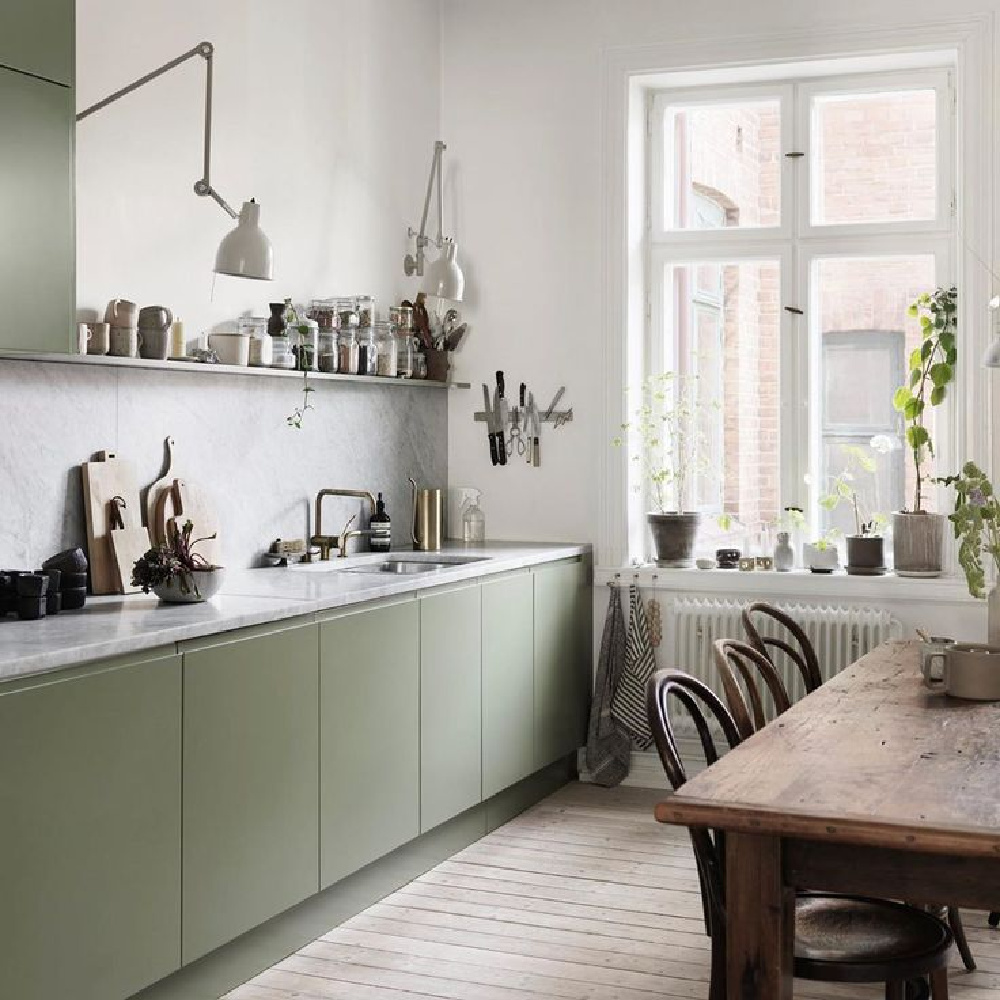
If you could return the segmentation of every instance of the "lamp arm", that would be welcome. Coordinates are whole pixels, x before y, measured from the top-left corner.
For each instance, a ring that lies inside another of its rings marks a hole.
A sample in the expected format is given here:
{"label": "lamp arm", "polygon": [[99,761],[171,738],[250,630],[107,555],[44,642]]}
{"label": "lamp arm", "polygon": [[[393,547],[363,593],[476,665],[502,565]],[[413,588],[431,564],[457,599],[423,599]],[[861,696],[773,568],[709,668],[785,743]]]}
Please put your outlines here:
{"label": "lamp arm", "polygon": [[417,248],[420,252],[430,241],[426,235],[426,226],[430,208],[431,199],[435,189],[435,177],[438,181],[438,246],[441,241],[441,191],[440,180],[442,155],[446,147],[445,143],[439,140],[435,144],[430,174],[428,180],[419,231],[415,232],[411,230],[410,234],[417,237]]}
{"label": "lamp arm", "polygon": [[206,62],[206,84],[203,156],[203,176],[193,185],[196,195],[210,197],[235,220],[240,216],[219,194],[210,183],[211,138],[214,46],[209,41],[204,41],[77,114],[75,121],[79,122],[149,83],[196,56],[201,56]]}

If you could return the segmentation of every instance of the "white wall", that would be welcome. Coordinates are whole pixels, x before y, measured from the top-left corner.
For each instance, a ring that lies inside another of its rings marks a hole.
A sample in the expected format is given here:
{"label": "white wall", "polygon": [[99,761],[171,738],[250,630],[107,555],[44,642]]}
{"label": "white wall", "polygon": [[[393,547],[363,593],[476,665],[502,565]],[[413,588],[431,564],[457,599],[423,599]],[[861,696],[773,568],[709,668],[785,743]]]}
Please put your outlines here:
{"label": "white wall", "polygon": [[166,305],[186,321],[189,335],[247,311],[267,315],[267,301],[369,291],[387,304],[414,290],[401,271],[408,223],[416,222],[439,116],[439,0],[109,0],[77,0],[77,103],[80,110],[205,39],[216,45],[212,183],[236,209],[253,195],[262,205],[261,224],[275,247],[275,282],[261,283],[219,277],[213,294],[212,268],[217,244],[233,223],[211,200],[196,197],[190,187],[201,175],[204,63],[198,58],[79,124],[77,134],[78,309],[101,309],[113,296]]}
{"label": "white wall", "polygon": [[[999,10],[998,0],[880,0],[849,0],[835,4],[781,0],[706,0],[698,4],[677,0],[506,0],[502,3],[444,0],[442,122],[454,169],[451,213],[471,276],[467,314],[478,331],[461,360],[461,376],[481,381],[503,366],[511,383],[524,379],[548,391],[557,381],[566,383],[575,423],[546,436],[543,469],[490,469],[481,426],[472,424],[471,412],[481,405],[481,392],[450,399],[450,474],[452,482],[483,487],[490,534],[504,537],[546,536],[594,541],[600,537],[599,486],[611,434],[603,419],[605,315],[602,304],[604,244],[601,146],[604,140],[602,60],[616,49],[747,37],[746,60],[754,61],[751,39],[803,33],[820,40],[836,27],[904,26]],[[997,129],[989,93],[982,126],[995,142]]]}

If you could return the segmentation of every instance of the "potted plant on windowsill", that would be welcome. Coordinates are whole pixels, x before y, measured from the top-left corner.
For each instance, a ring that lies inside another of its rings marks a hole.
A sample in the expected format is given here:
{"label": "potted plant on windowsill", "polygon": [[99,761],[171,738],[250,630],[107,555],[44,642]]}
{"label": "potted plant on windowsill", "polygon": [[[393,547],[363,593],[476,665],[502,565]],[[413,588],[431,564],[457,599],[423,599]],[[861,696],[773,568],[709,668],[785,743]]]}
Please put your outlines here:
{"label": "potted plant on windowsill", "polygon": [[954,487],[956,495],[954,511],[949,517],[953,527],[955,539],[959,541],[958,558],[965,575],[970,594],[979,599],[988,598],[988,640],[991,645],[1000,644],[1000,590],[996,585],[986,594],[986,574],[984,556],[992,563],[995,573],[1000,575],[1000,501],[988,477],[976,464],[970,461],[965,464],[959,474],[938,480],[942,484]]}
{"label": "potted plant on windowsill", "polygon": [[631,458],[642,470],[642,481],[635,488],[640,491],[647,486],[653,509],[646,514],[653,541],[657,566],[686,569],[691,563],[701,514],[688,507],[696,478],[712,474],[707,452],[708,444],[703,428],[708,409],[718,409],[718,401],[705,402],[697,390],[698,376],[668,372],[648,377],[640,386],[641,400],[632,421],[621,425],[622,434],[613,441],[618,447],[630,443],[634,449]]}
{"label": "potted plant on windowsill", "polygon": [[909,308],[909,316],[919,317],[924,341],[910,355],[908,384],[897,389],[893,399],[894,408],[902,414],[907,425],[906,440],[912,454],[916,473],[913,509],[893,513],[893,547],[895,570],[899,576],[934,577],[941,575],[942,564],[944,516],[925,510],[924,485],[927,479],[925,464],[928,457],[934,458],[934,445],[924,420],[929,406],[936,407],[945,400],[948,386],[953,382],[957,355],[957,289],[953,287],[922,294]]}
{"label": "potted plant on windowsill", "polygon": [[855,534],[846,536],[847,571],[848,575],[881,575],[885,574],[883,531],[887,523],[885,516],[867,505],[859,491],[858,484],[861,476],[870,476],[874,506],[878,505],[877,463],[873,453],[888,453],[897,445],[886,435],[874,435],[867,449],[858,445],[843,445],[842,450],[846,458],[846,466],[833,481],[831,492],[820,499],[820,506],[829,511],[836,509],[842,501],[851,504],[855,525]]}
{"label": "potted plant on windowsill", "polygon": [[223,568],[209,564],[195,549],[198,543],[215,537],[214,535],[192,540],[194,524],[188,519],[178,531],[167,532],[170,536],[167,542],[149,549],[133,566],[132,583],[148,594],[152,590],[164,603],[198,603],[210,599],[222,586]]}
{"label": "potted plant on windowsill", "polygon": [[814,542],[805,543],[803,547],[803,560],[812,573],[827,574],[831,573],[839,567],[839,555],[835,540],[839,534],[839,529],[829,529]]}

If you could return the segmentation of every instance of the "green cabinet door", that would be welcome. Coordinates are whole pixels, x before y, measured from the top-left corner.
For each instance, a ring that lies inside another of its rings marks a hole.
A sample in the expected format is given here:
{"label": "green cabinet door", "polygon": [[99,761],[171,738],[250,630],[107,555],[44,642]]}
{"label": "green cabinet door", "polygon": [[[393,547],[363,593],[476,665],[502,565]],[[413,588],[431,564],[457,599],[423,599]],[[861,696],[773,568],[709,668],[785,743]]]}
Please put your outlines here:
{"label": "green cabinet door", "polygon": [[122,660],[18,687],[12,683],[0,689],[0,997],[22,1000],[112,1000],[128,996],[177,969],[180,965],[181,687],[180,656],[147,654],[145,659]]}
{"label": "green cabinet door", "polygon": [[592,689],[592,602],[588,566],[582,560],[538,567],[534,572],[535,716],[535,766],[539,768],[571,753],[584,744]]}
{"label": "green cabinet door", "polygon": [[74,78],[75,30],[75,0],[4,0],[0,5],[0,65],[42,77],[68,87],[72,86]]}
{"label": "green cabinet door", "polygon": [[519,575],[488,581],[482,585],[482,652],[483,798],[489,798],[534,772],[534,712],[533,583],[531,574],[526,572]]}
{"label": "green cabinet door", "polygon": [[318,891],[319,848],[318,843],[318,625],[310,624],[243,630],[235,637],[188,643],[184,651],[183,746],[183,955],[185,965]]}
{"label": "green cabinet door", "polygon": [[401,603],[345,614],[320,623],[320,882],[323,889],[419,835],[419,605],[415,599]]}
{"label": "green cabinet door", "polygon": [[[39,353],[67,352],[71,349],[75,293],[75,279],[73,142],[74,110],[72,90],[0,67],[0,301],[4,318],[0,321],[0,348]],[[5,34],[0,16],[0,40]]]}
{"label": "green cabinet door", "polygon": [[420,795],[421,832],[427,831],[482,801],[481,637],[481,593],[478,584],[458,589],[434,594],[420,599]]}

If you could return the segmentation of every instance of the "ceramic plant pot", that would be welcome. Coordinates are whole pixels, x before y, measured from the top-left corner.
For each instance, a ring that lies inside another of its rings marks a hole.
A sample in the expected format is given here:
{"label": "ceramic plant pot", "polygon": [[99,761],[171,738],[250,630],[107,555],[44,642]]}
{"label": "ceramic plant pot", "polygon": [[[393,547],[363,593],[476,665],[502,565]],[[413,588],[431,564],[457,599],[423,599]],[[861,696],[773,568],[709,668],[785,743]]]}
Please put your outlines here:
{"label": "ceramic plant pot", "polygon": [[884,557],[884,539],[880,536],[848,536],[846,540],[847,558],[846,570],[849,575],[881,575],[885,574]]}
{"label": "ceramic plant pot", "polygon": [[200,603],[210,599],[218,592],[222,585],[224,573],[222,567],[214,567],[210,569],[196,570],[183,578],[175,576],[168,581],[153,588],[154,594],[164,603]]}
{"label": "ceramic plant pot", "polygon": [[821,548],[817,544],[807,543],[803,547],[803,561],[809,568],[811,572],[827,574],[831,573],[839,567],[839,554],[836,546],[831,544]]}
{"label": "ceramic plant pot", "polygon": [[943,568],[943,548],[945,516],[940,514],[898,512],[893,514],[893,551],[895,572],[898,576],[929,578],[940,576]]}
{"label": "ceramic plant pot", "polygon": [[696,511],[683,513],[648,513],[647,518],[653,540],[657,565],[666,568],[687,568],[691,566],[695,540],[701,516]]}

